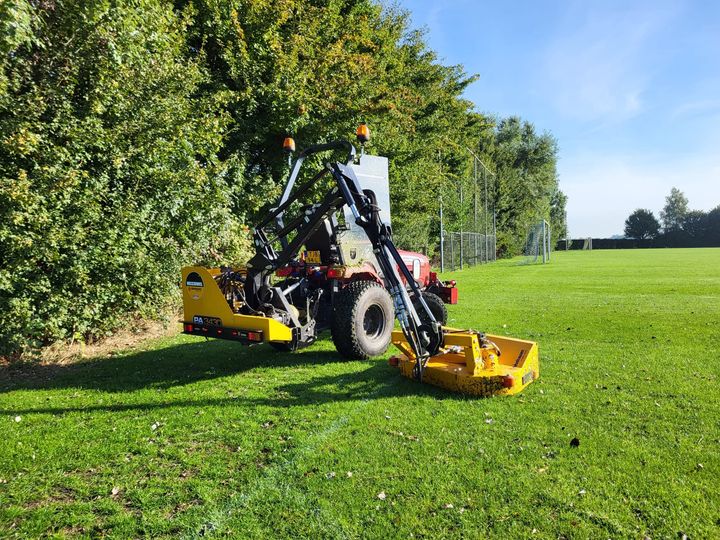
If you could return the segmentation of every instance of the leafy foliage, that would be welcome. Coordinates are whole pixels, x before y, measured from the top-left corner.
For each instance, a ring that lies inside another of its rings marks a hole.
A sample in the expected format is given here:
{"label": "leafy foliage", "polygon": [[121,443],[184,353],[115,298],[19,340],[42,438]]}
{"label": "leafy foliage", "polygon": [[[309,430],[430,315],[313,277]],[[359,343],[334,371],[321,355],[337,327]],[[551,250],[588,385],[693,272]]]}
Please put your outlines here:
{"label": "leafy foliage", "polygon": [[456,178],[465,178],[469,162],[463,146],[472,146],[482,130],[482,118],[461,95],[473,78],[466,76],[460,66],[441,66],[433,52],[429,51],[421,33],[409,30],[408,14],[363,0],[338,0],[320,3],[291,0],[282,3],[270,0],[223,1],[191,0],[181,8],[191,22],[187,36],[191,50],[201,51],[212,78],[211,91],[231,95],[226,108],[233,120],[220,156],[245,162],[233,171],[233,179],[241,188],[242,197],[234,200],[237,213],[252,222],[279,193],[286,169],[280,149],[283,136],[293,134],[300,147],[328,140],[351,137],[356,124],[366,120],[374,133],[368,151],[390,157],[393,216],[398,242],[408,248],[427,249],[431,232],[436,233],[440,190],[457,191]]}
{"label": "leafy foliage", "polygon": [[496,210],[498,235],[497,241],[498,255],[514,255],[520,252],[528,229],[542,219],[550,219],[555,235],[563,231],[566,196],[558,191],[558,179],[556,170],[557,142],[549,133],[538,134],[532,124],[517,117],[510,117],[499,122],[492,145],[489,149],[497,169],[497,180],[492,193],[493,206]]}
{"label": "leafy foliage", "polygon": [[682,192],[678,188],[673,187],[670,194],[666,199],[666,204],[660,214],[665,232],[677,231],[681,229],[684,218],[688,211],[688,200]]}
{"label": "leafy foliage", "polygon": [[561,239],[568,238],[569,232],[567,225],[566,208],[568,198],[566,194],[559,189],[556,189],[550,201],[550,222],[552,238],[556,241]]}
{"label": "leafy foliage", "polygon": [[624,232],[626,236],[630,238],[641,239],[655,238],[659,234],[660,224],[651,211],[644,209],[637,209],[626,219]]}
{"label": "leafy foliage", "polygon": [[706,223],[707,229],[707,239],[710,244],[714,246],[720,246],[720,205],[719,205],[707,213]]}
{"label": "leafy foliage", "polygon": [[3,263],[0,273],[0,355],[60,339],[98,336],[118,325],[126,313],[149,312],[164,304],[176,289],[178,265],[208,249],[217,225],[230,226],[227,209],[228,193],[216,155],[227,123],[215,96],[197,97],[199,87],[208,79],[198,62],[186,59],[183,22],[161,3],[146,1],[129,4],[109,2],[48,4],[41,10],[17,1],[5,25],[21,30],[3,34],[2,92],[0,96],[0,247]]}
{"label": "leafy foliage", "polygon": [[670,194],[666,199],[666,204],[661,214],[665,226],[661,234],[659,230],[660,225],[650,210],[639,209],[629,216],[625,225],[625,233],[627,237],[641,240],[650,239],[656,239],[651,245],[657,247],[703,247],[720,246],[720,205],[709,212],[697,210],[688,210],[688,200],[681,191],[673,187]]}
{"label": "leafy foliage", "polygon": [[194,261],[206,263],[245,262],[249,250],[248,227],[278,195],[287,167],[280,149],[283,136],[292,134],[301,146],[349,136],[359,121],[367,121],[375,134],[367,151],[390,157],[394,232],[400,246],[432,253],[439,233],[438,211],[442,198],[449,230],[469,230],[477,225],[472,210],[483,195],[474,179],[469,150],[479,152],[499,179],[489,186],[488,212],[478,217],[489,224],[496,210],[504,254],[516,253],[529,222],[552,213],[553,224],[564,214],[565,199],[557,189],[555,140],[548,134],[537,135],[533,126],[514,117],[498,122],[479,113],[462,93],[474,79],[459,66],[445,66],[427,46],[422,32],[411,30],[408,13],[370,0],[332,0],[324,2],[293,0],[139,0],[131,3],[103,0],[97,2],[8,0],[0,4],[0,134],[0,354],[18,353],[58,339],[88,339],[110,332],[133,314],[150,315],[174,298],[179,265]]}

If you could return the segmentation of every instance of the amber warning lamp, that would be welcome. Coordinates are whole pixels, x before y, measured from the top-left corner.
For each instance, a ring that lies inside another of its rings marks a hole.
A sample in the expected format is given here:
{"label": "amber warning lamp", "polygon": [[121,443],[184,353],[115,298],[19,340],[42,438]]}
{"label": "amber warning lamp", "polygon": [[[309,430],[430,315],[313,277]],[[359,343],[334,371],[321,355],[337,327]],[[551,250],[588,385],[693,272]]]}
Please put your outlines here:
{"label": "amber warning lamp", "polygon": [[367,124],[363,121],[358,127],[356,131],[357,140],[362,144],[364,144],[368,142],[370,138],[370,132]]}
{"label": "amber warning lamp", "polygon": [[294,152],[296,148],[294,139],[290,137],[286,137],[284,140],[283,145],[283,150],[288,153],[290,153]]}

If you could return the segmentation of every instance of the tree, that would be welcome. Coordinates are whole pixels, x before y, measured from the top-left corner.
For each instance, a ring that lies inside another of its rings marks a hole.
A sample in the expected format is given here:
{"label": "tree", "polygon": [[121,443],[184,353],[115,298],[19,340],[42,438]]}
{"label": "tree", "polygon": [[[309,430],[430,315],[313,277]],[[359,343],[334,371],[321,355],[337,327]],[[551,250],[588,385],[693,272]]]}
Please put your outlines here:
{"label": "tree", "polygon": [[699,210],[693,210],[686,213],[683,218],[682,225],[682,230],[691,238],[698,240],[704,238],[707,232],[707,226],[708,216],[706,212]]}
{"label": "tree", "polygon": [[688,200],[681,191],[673,187],[670,194],[666,199],[666,203],[660,214],[665,232],[672,232],[681,230],[682,226],[683,220],[688,211]]}
{"label": "tree", "polygon": [[[461,66],[444,66],[428,47],[423,32],[411,30],[409,13],[371,0],[335,0],[328,2],[309,2],[301,0],[186,0],[175,3],[189,25],[186,35],[189,51],[198,51],[193,58],[204,65],[212,77],[205,89],[223,99],[232,122],[220,154],[228,169],[227,180],[237,186],[242,195],[234,198],[234,212],[251,223],[277,198],[287,170],[280,143],[286,134],[294,135],[299,147],[339,138],[352,138],[358,121],[367,121],[374,135],[367,151],[389,157],[394,235],[398,244],[411,249],[426,248],[429,237],[437,237],[438,192],[449,194],[450,186],[460,179],[466,182],[464,194],[472,194],[473,185],[469,181],[472,164],[465,147],[475,147],[483,132],[483,118],[463,96],[464,90],[475,78],[465,74]],[[466,219],[472,209],[472,196],[465,196],[462,208],[452,200],[456,214],[448,214],[453,230],[460,230],[454,221]],[[308,162],[307,172],[322,166],[319,158]]]}
{"label": "tree", "polygon": [[708,245],[713,246],[720,246],[720,205],[719,205],[707,213],[707,233]]}
{"label": "tree", "polygon": [[630,238],[641,239],[647,239],[654,238],[659,234],[660,224],[651,211],[644,209],[637,209],[629,216],[625,222],[625,236]]}
{"label": "tree", "polygon": [[[552,196],[558,191],[558,178],[556,168],[558,147],[556,141],[552,135],[546,132],[538,134],[533,124],[515,116],[500,120],[496,130],[494,143],[490,151],[491,156],[497,171],[497,180],[492,193],[494,206],[496,210],[498,235],[497,244],[499,255],[510,256],[520,254],[529,228],[543,219],[551,221]],[[565,202],[558,199],[557,203]]]}
{"label": "tree", "polygon": [[557,242],[558,240],[568,238],[568,230],[566,216],[567,195],[558,189],[554,193],[550,202],[550,221],[552,238]]}

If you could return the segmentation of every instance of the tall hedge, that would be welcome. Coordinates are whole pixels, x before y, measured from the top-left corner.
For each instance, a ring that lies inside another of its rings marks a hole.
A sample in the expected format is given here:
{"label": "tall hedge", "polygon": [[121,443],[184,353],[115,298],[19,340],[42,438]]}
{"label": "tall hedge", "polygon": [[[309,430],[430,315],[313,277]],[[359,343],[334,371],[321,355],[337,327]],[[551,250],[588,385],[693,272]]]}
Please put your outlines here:
{"label": "tall hedge", "polygon": [[[447,230],[467,230],[473,222],[472,151],[508,179],[491,187],[492,208],[497,208],[511,251],[518,242],[510,241],[534,214],[550,211],[549,198],[556,187],[554,147],[541,137],[519,135],[514,123],[498,125],[462,96],[473,79],[459,66],[445,66],[427,46],[423,33],[410,28],[408,13],[375,0],[5,0],[0,3],[0,355],[15,354],[60,339],[86,339],[107,334],[132,315],[151,315],[176,300],[179,266],[193,262],[242,262],[247,255],[247,228],[276,199],[288,168],[279,146],[284,136],[294,135],[300,147],[337,138],[351,138],[358,122],[368,121],[374,134],[368,151],[390,157],[392,213],[396,239],[401,247],[432,251],[439,234],[438,209],[443,197]],[[533,199],[525,196],[523,181],[530,176],[538,188]],[[532,156],[539,143],[541,160]]]}
{"label": "tall hedge", "polygon": [[214,227],[228,228],[227,211],[229,192],[216,157],[227,125],[218,97],[197,92],[209,79],[197,60],[188,60],[184,36],[185,24],[166,3],[149,0],[133,2],[31,2],[12,0],[2,6],[0,86],[0,354],[9,354],[59,339],[95,337],[115,328],[128,313],[148,313],[165,304],[176,288],[178,264],[197,257],[214,236]]}

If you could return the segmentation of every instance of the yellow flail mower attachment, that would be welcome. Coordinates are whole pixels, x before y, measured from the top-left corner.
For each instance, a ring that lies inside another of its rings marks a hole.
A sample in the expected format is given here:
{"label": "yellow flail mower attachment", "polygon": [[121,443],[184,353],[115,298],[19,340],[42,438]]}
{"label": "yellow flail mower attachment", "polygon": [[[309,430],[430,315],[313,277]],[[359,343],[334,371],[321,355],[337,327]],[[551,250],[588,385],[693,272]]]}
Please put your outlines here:
{"label": "yellow flail mower attachment", "polygon": [[[470,330],[443,328],[444,340],[440,352],[428,359],[422,373],[422,382],[465,394],[482,396],[509,395],[521,392],[526,386],[539,377],[538,347],[535,342],[481,333]],[[403,354],[390,357],[389,364],[398,367],[403,375],[409,378],[416,378],[416,358],[402,331],[392,331],[392,342]]]}

